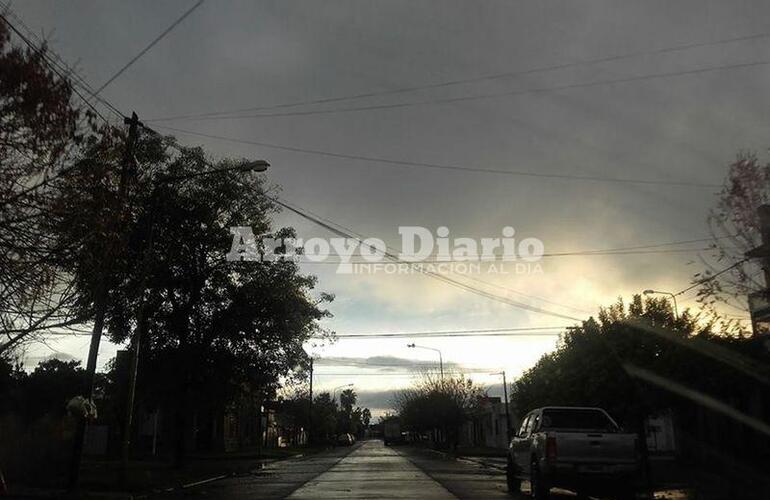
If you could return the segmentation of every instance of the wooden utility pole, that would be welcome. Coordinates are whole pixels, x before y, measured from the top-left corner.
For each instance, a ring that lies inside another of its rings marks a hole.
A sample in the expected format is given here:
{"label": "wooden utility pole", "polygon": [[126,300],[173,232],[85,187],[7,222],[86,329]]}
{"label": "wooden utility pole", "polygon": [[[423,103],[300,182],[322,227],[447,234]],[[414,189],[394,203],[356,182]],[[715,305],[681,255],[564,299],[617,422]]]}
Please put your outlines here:
{"label": "wooden utility pole", "polygon": [[763,290],[749,294],[748,299],[752,325],[752,331],[755,336],[759,334],[759,323],[766,323],[770,322],[770,205],[761,205],[757,210],[760,224],[761,244],[760,246],[751,250],[745,254],[747,258],[758,258],[764,274],[765,286]]}
{"label": "wooden utility pole", "polygon": [[506,423],[507,438],[509,445],[512,438],[511,422],[510,418],[509,403],[507,387],[506,374],[504,370],[502,373],[503,380],[504,400],[505,407]]}
{"label": "wooden utility pole", "polygon": [[[158,203],[159,195],[156,188],[151,193],[149,224],[149,231],[148,240],[143,253],[140,287],[140,304],[137,316],[137,323],[132,342],[131,357],[129,367],[128,388],[127,386],[121,456],[121,474],[124,482],[127,478],[128,463],[130,456],[134,407],[140,354],[141,352],[144,333],[147,327],[147,306],[146,291],[150,266],[153,258],[155,227],[154,229],[155,213],[158,209]],[[157,420],[157,409],[155,417]]]}
{"label": "wooden utility pole", "polygon": [[[108,231],[107,240],[104,245],[104,251],[100,260],[94,294],[94,321],[86,368],[86,383],[83,396],[88,400],[92,400],[94,391],[98,353],[103,330],[109,290],[107,284],[110,273],[108,269],[117,244],[116,237]],[[124,152],[116,202],[114,211],[118,220],[108,222],[120,229],[123,219],[124,208],[128,190],[128,181],[133,171],[133,162],[135,145],[138,135],[138,127],[140,123],[135,112],[130,118],[124,118],[124,123],[129,126]],[[74,441],[73,453],[70,465],[69,484],[70,491],[78,488],[80,467],[87,423],[83,417],[78,421]]]}
{"label": "wooden utility pole", "polygon": [[309,394],[308,417],[307,442],[308,446],[311,444],[312,434],[312,416],[313,394],[313,359],[311,356],[310,361],[310,371]]}

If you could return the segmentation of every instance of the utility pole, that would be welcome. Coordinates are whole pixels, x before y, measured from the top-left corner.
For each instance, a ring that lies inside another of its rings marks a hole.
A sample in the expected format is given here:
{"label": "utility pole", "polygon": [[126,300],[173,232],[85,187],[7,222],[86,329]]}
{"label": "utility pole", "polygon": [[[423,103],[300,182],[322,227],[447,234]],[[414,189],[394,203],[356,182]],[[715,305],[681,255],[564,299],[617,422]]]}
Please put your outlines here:
{"label": "utility pole", "polygon": [[[137,324],[132,341],[132,357],[130,361],[129,375],[124,420],[124,427],[122,447],[122,469],[123,479],[125,479],[130,455],[133,417],[138,370],[143,340],[147,327],[147,303],[146,294],[151,264],[154,258],[155,224],[155,214],[160,210],[161,186],[176,182],[181,182],[193,178],[233,170],[233,168],[225,167],[192,174],[177,176],[167,176],[160,179],[155,184],[150,195],[150,201],[147,242],[144,247],[140,271],[141,275],[139,294],[140,304],[137,316]],[[269,163],[263,160],[255,160],[235,168],[242,172],[264,172],[269,167]],[[264,398],[260,395],[260,411]]]}
{"label": "utility pole", "polygon": [[[129,365],[129,375],[124,420],[121,460],[121,474],[124,482],[127,478],[128,464],[130,457],[133,417],[140,351],[142,347],[142,341],[147,321],[147,302],[145,298],[150,264],[153,258],[154,244],[154,221],[159,196],[155,188],[151,194],[151,212],[149,216],[149,230],[148,241],[144,250],[142,266],[142,276],[140,290],[140,306],[137,315],[137,323],[132,344],[131,357]],[[155,417],[157,418],[157,409]]]}
{"label": "utility pole", "polygon": [[307,439],[307,444],[310,445],[311,443],[312,429],[312,416],[313,394],[313,359],[311,356],[310,361],[310,372],[309,395],[308,420]]}
{"label": "utility pole", "polygon": [[[105,243],[94,292],[94,321],[86,368],[86,383],[83,396],[88,400],[92,400],[95,382],[97,358],[103,330],[106,311],[108,290],[107,284],[109,272],[107,267],[115,250],[116,242],[112,234],[108,231],[108,239]],[[129,126],[122,163],[115,210],[118,220],[113,222],[118,227],[122,223],[125,202],[128,190],[128,182],[133,170],[132,166],[133,162],[135,144],[137,140],[139,121],[135,111],[130,118],[124,118],[124,123]],[[70,466],[69,485],[69,490],[76,490],[78,486],[81,460],[87,423],[84,419],[80,419],[77,424],[72,457]]]}
{"label": "utility pole", "polygon": [[760,224],[761,242],[760,246],[749,251],[744,255],[748,258],[759,258],[764,273],[765,285],[765,289],[752,293],[748,296],[753,336],[759,335],[759,323],[765,323],[770,322],[770,205],[765,204],[758,207],[757,211]]}
{"label": "utility pole", "polygon": [[512,438],[511,425],[509,406],[508,392],[507,389],[506,372],[502,370],[503,384],[504,396],[507,436],[508,442],[509,444]]}

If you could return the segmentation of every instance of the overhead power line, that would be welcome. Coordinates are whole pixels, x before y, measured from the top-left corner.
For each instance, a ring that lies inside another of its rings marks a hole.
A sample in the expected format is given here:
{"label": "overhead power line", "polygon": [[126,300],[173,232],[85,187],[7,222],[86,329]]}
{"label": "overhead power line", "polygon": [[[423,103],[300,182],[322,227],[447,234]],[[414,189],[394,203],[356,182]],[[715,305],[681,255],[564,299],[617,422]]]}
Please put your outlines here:
{"label": "overhead power line", "polygon": [[396,332],[352,333],[344,333],[336,334],[335,338],[339,339],[348,338],[386,338],[419,337],[470,337],[493,336],[557,336],[565,330],[571,328],[568,324],[561,326],[537,327],[520,327],[489,329],[475,329],[436,331]]}
{"label": "overhead power line", "polygon": [[[497,295],[448,277],[441,274],[420,268],[416,268],[417,272],[438,280],[455,287],[483,297],[513,306],[528,311],[574,321],[582,321],[582,319],[510,299],[510,298]],[[361,238],[341,228],[338,224],[332,225],[319,219],[311,214],[298,207],[290,205],[285,201],[275,197],[267,196],[279,205],[324,228],[335,234],[348,238],[357,239],[361,245],[370,246]],[[385,257],[396,262],[402,262],[393,252],[387,251]],[[414,263],[408,263],[407,264],[414,265]]]}
{"label": "overhead power line", "polygon": [[334,338],[341,340],[344,339],[357,339],[355,340],[370,339],[407,338],[454,338],[491,337],[558,337],[562,333],[564,329],[558,332],[505,332],[489,333],[467,334],[450,334],[446,333],[442,334],[391,334],[369,335],[365,334],[339,335]]}
{"label": "overhead power line", "polygon": [[[377,373],[349,372],[336,372],[328,373],[317,371],[312,372],[314,376],[374,376],[379,377],[383,376],[404,377],[410,377],[419,376],[422,374],[418,369],[413,371],[405,371],[401,372],[391,371],[381,371]],[[464,370],[466,371],[445,372],[446,375],[496,375],[498,371],[490,370]],[[432,371],[434,370],[427,369],[427,371]]]}
{"label": "overhead power line", "polygon": [[721,188],[720,184],[687,181],[622,178],[586,175],[547,173],[516,170],[492,169],[455,165],[392,159],[388,158],[342,153],[255,141],[199,132],[161,125],[153,125],[157,128],[168,130],[178,133],[235,143],[252,145],[284,151],[349,160],[362,161],[387,165],[480,173],[539,178],[597,182],[652,185],[697,187],[702,188]]}
{"label": "overhead power line", "polygon": [[204,2],[204,0],[199,0],[196,4],[186,11],[143,49],[131,59],[115,73],[103,84],[94,93],[98,94],[102,91],[119,77],[130,67],[175,28]]}
{"label": "overhead power line", "polygon": [[[47,46],[44,55],[49,57],[44,57],[46,63],[55,67],[50,69],[54,70],[58,69],[57,75],[63,78],[65,74],[69,82],[79,87],[87,94],[101,103],[118,117],[122,119],[124,114],[108,101],[100,96],[96,95],[93,89],[77,71],[49,46]],[[15,13],[6,5],[4,8],[6,13],[16,21],[14,22],[25,31],[28,37],[37,41],[37,47],[41,48],[47,43],[24,23],[23,19]],[[79,95],[73,90],[87,106],[91,107],[91,103],[86,99]],[[108,123],[107,120],[100,116],[106,123]]]}
{"label": "overhead power line", "polygon": [[[61,71],[56,62],[54,62],[46,52],[42,44],[39,46],[35,44],[16,27],[6,16],[3,12],[0,12],[0,18],[29,48],[41,56],[43,61],[49,69],[65,82],[69,82],[72,80],[66,76],[66,73]],[[100,118],[109,125],[109,121],[102,115],[100,111],[93,106],[74,85],[69,85],[72,90],[81,100],[86,105]]]}
{"label": "overhead power line", "polygon": [[561,330],[572,327],[569,325],[556,325],[552,326],[530,327],[487,328],[489,329],[469,329],[447,330],[440,330],[422,331],[410,332],[406,331],[396,332],[346,333],[337,334],[337,336],[360,335],[413,335],[436,334],[465,334],[505,332],[530,331],[557,330]]}
{"label": "overhead power line", "polygon": [[[713,250],[709,247],[700,247],[698,248],[676,249],[640,250],[636,251],[594,252],[596,251],[584,252],[544,253],[540,258],[569,257],[596,256],[614,256],[637,255],[664,254],[689,253]],[[518,261],[512,260],[506,260],[500,256],[496,256],[492,258],[466,259],[452,258],[448,260],[434,258],[430,259],[421,259],[412,263],[419,264],[454,264],[458,263],[465,264],[514,264]],[[347,261],[339,260],[327,260],[323,261],[301,260],[299,262],[305,264],[332,265],[348,264],[375,264],[377,263],[364,259],[351,259]]]}
{"label": "overhead power line", "polygon": [[712,275],[699,280],[690,286],[683,289],[675,293],[676,296],[683,294],[695,288],[708,282],[713,280],[723,274],[737,267],[750,260],[750,258],[745,258],[719,271]]}
{"label": "overhead power line", "polygon": [[743,69],[764,66],[770,64],[770,60],[717,65],[692,69],[663,72],[577,83],[557,85],[490,93],[395,103],[370,105],[314,110],[262,113],[249,115],[231,116],[215,116],[196,118],[198,120],[246,119],[320,115],[396,109],[432,105],[456,103],[490,99],[501,97],[512,97],[516,96],[604,86],[667,78],[702,74],[731,69]]}
{"label": "overhead power line", "polygon": [[537,67],[518,71],[512,71],[461,79],[456,79],[423,85],[418,85],[387,90],[365,92],[351,95],[290,102],[278,104],[209,112],[156,118],[151,121],[167,121],[196,118],[217,117],[238,113],[270,110],[303,106],[323,104],[352,100],[393,95],[481,82],[512,78],[589,65],[618,61],[643,56],[658,55],[698,48],[756,40],[770,37],[770,33],[759,33],[748,35],[728,38],[714,41],[698,42],[651,50],[634,52]]}
{"label": "overhead power line", "polygon": [[[582,321],[582,319],[570,316],[528,304],[490,293],[453,279],[447,277],[437,273],[420,269],[419,272],[426,275],[444,282],[450,285],[489,299],[504,303],[522,309],[563,319],[574,321]],[[342,237],[356,239],[365,246],[370,246],[364,242],[365,238],[336,223],[330,222],[325,222],[307,211],[298,207],[290,205],[286,200],[282,200],[277,197],[265,194],[266,197],[272,200],[279,205],[324,228]],[[386,257],[397,262],[402,262],[390,251],[386,253]],[[153,129],[143,125],[143,127],[149,131],[156,133]],[[208,164],[213,167],[208,161]]]}

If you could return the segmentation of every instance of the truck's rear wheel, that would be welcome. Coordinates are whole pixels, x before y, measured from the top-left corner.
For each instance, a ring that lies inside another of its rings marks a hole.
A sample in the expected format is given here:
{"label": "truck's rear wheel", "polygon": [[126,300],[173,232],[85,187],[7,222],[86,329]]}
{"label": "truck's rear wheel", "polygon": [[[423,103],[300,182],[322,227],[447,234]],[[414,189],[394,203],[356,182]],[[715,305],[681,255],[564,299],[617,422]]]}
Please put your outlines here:
{"label": "truck's rear wheel", "polygon": [[544,482],[540,472],[539,467],[536,461],[533,461],[531,465],[530,479],[531,489],[531,496],[536,500],[548,500],[550,488]]}

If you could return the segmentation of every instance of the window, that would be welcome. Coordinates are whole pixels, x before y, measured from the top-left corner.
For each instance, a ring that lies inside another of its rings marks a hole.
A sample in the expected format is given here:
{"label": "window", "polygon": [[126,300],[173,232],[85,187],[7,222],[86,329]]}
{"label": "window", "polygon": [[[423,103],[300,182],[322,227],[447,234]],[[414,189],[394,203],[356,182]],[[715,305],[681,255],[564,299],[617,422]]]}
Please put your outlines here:
{"label": "window", "polygon": [[538,414],[534,417],[530,431],[533,432],[539,430],[539,425],[541,420],[540,415],[541,414]]}
{"label": "window", "polygon": [[594,430],[608,432],[618,432],[617,427],[603,411],[592,409],[549,409],[544,411],[543,422],[543,428],[559,429]]}
{"label": "window", "polygon": [[531,415],[527,415],[522,422],[521,426],[518,432],[518,435],[524,437],[522,436],[526,436],[527,429],[527,425]]}

